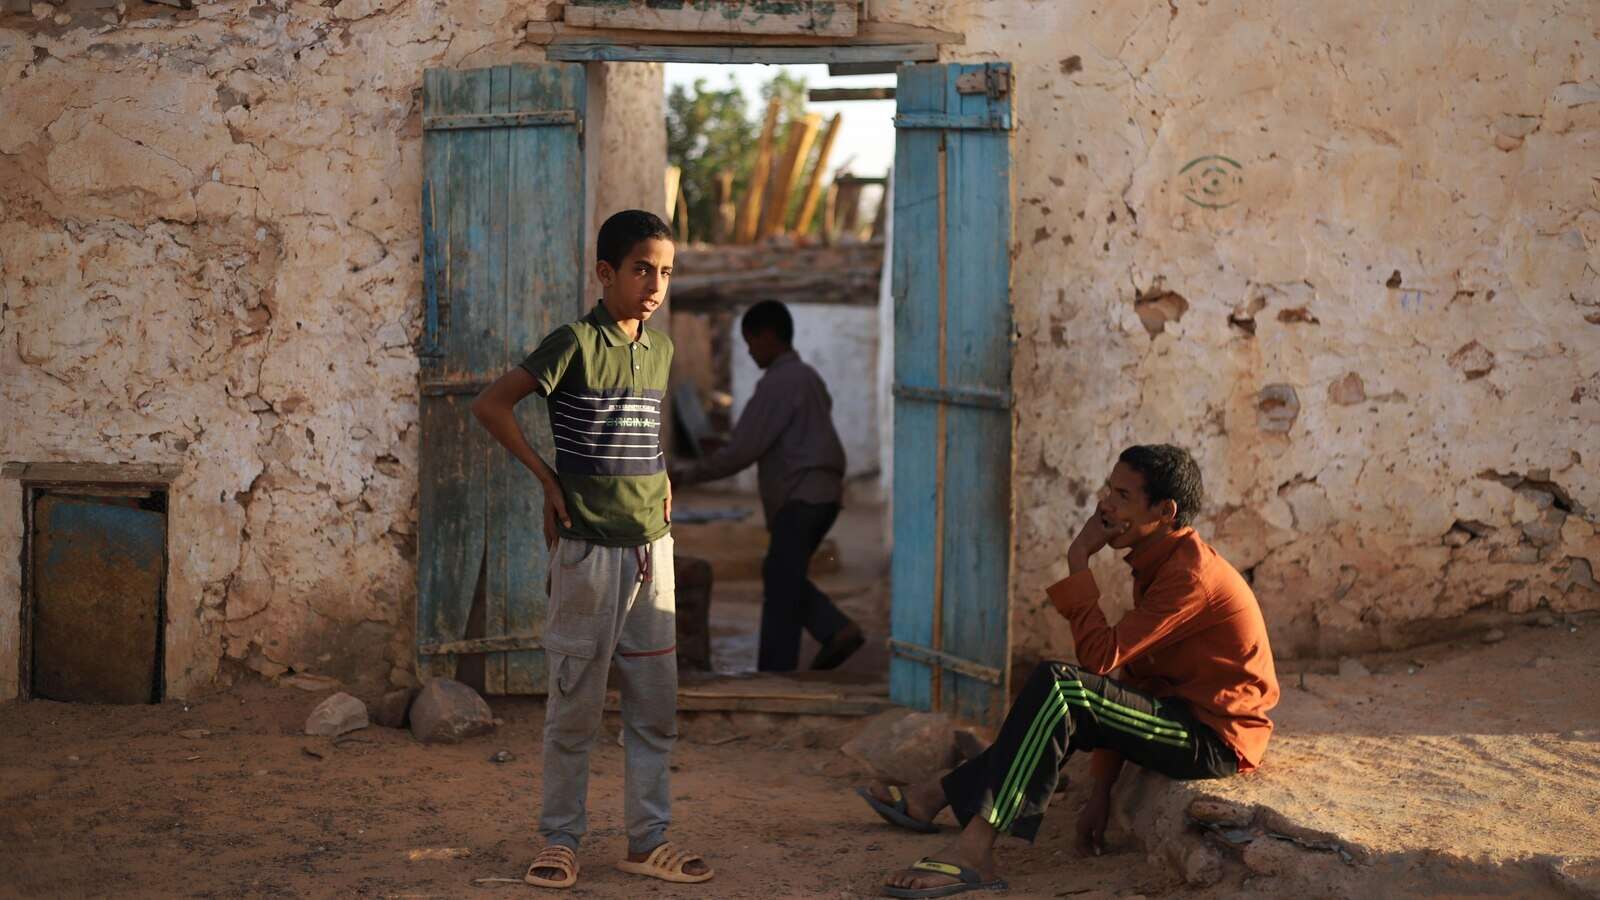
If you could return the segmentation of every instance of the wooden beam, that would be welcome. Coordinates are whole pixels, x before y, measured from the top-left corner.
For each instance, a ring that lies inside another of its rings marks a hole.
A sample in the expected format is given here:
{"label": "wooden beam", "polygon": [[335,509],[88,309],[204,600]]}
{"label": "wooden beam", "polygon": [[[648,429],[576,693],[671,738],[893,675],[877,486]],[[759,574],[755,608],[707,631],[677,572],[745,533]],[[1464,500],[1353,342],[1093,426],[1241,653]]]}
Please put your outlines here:
{"label": "wooden beam", "polygon": [[829,74],[836,77],[845,76],[887,74],[895,74],[900,63],[885,61],[873,62],[849,62],[833,63],[829,65]]}
{"label": "wooden beam", "polygon": [[[874,45],[962,45],[965,41],[964,34],[929,28],[868,20],[863,20],[855,36],[845,38],[819,35],[744,35],[736,38],[726,34],[683,32],[666,33],[639,29],[606,28],[596,29],[579,28],[560,22],[529,21],[524,28],[523,44],[551,46],[574,43],[588,44],[597,43],[632,46],[648,46],[659,45],[713,47],[854,47]],[[891,67],[882,71],[892,73],[894,62],[890,61]]]}
{"label": "wooden beam", "polygon": [[772,145],[780,111],[780,101],[774,97],[769,103],[758,147],[756,162],[747,185],[745,199],[738,212],[734,238],[735,243],[748,243],[753,240],[761,219],[762,199],[772,163]]}
{"label": "wooden beam", "polygon": [[677,166],[669,166],[665,169],[664,188],[666,219],[670,222],[674,215],[678,198],[681,194],[680,185],[682,170]]}
{"label": "wooden beam", "polygon": [[689,211],[684,193],[680,184],[677,191],[676,200],[676,205],[678,212],[677,242],[681,245],[686,245],[690,242],[689,217]]}
{"label": "wooden beam", "polygon": [[821,88],[808,90],[808,101],[813,102],[837,102],[891,100],[895,99],[895,89],[891,87],[879,87],[875,88]]}
{"label": "wooden beam", "polygon": [[836,114],[831,121],[817,155],[795,224],[794,233],[803,235],[808,232],[822,190],[823,180],[834,143],[839,132],[842,120],[842,114]]}
{"label": "wooden beam", "polygon": [[787,146],[781,163],[775,171],[775,189],[767,202],[757,239],[761,240],[771,235],[781,233],[785,230],[789,200],[798,183],[821,122],[820,114],[808,114],[798,121],[790,123]]}
{"label": "wooden beam", "polygon": [[871,44],[867,45],[741,46],[669,45],[652,44],[628,45],[604,41],[562,40],[548,44],[546,54],[549,61],[584,62],[656,62],[734,64],[815,64],[845,62],[888,62],[893,63],[937,61],[939,48],[934,44]]}
{"label": "wooden beam", "polygon": [[857,0],[796,0],[780,5],[742,0],[723,0],[713,3],[697,2],[671,7],[648,3],[643,0],[567,0],[562,21],[571,26],[593,28],[624,28],[660,31],[754,35],[818,35],[840,37],[854,36],[858,32],[859,6]]}
{"label": "wooden beam", "polygon": [[[854,716],[872,715],[890,709],[893,705],[887,698],[873,695],[852,695],[841,693],[751,693],[679,688],[676,709],[681,712],[756,712],[774,714]],[[606,698],[606,711],[620,711],[620,695],[610,691]]]}
{"label": "wooden beam", "polygon": [[81,484],[168,485],[183,472],[180,464],[127,463],[123,464],[52,462],[7,462],[0,466],[0,477],[11,478],[33,484]]}
{"label": "wooden beam", "polygon": [[513,128],[547,126],[569,126],[578,124],[577,112],[573,110],[559,110],[555,111],[487,114],[423,116],[423,127],[426,131],[497,128]]}
{"label": "wooden beam", "polygon": [[532,650],[542,649],[542,644],[538,635],[528,634],[489,637],[443,642],[419,643],[417,650],[418,656],[432,656],[461,655],[496,652]]}
{"label": "wooden beam", "polygon": [[737,213],[736,204],[733,195],[734,175],[733,171],[723,170],[716,173],[715,190],[715,212],[711,232],[713,244],[727,243],[734,233]]}

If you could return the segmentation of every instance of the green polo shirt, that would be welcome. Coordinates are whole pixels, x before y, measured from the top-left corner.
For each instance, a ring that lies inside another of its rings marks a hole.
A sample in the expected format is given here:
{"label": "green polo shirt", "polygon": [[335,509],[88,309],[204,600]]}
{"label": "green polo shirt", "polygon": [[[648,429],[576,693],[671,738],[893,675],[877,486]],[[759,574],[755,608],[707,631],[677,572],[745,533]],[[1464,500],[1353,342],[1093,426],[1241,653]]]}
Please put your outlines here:
{"label": "green polo shirt", "polygon": [[551,333],[520,365],[536,379],[538,392],[547,399],[558,473],[572,527],[561,527],[561,535],[614,547],[638,546],[655,541],[671,530],[663,509],[669,486],[661,443],[662,413],[673,349],[670,339],[662,332],[642,326],[637,340],[630,340],[603,305],[599,303],[588,315]]}

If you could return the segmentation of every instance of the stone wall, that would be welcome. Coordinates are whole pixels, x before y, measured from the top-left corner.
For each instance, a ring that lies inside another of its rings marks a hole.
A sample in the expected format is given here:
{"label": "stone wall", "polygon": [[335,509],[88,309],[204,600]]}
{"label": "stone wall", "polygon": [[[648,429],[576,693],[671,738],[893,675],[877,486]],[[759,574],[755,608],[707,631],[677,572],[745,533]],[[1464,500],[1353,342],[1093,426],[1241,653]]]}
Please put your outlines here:
{"label": "stone wall", "polygon": [[[1169,2],[928,2],[874,2],[874,14],[966,33],[949,58],[1017,64],[1015,315],[1021,334],[1014,366],[1017,409],[1015,646],[1022,657],[1064,651],[1071,634],[1043,600],[1043,587],[1065,574],[1064,552],[1120,447],[1169,440],[1192,448],[1204,469],[1211,503],[1199,527],[1255,583],[1281,656],[1403,645],[1482,614],[1600,607],[1600,221],[1600,48],[1590,4],[1465,4]],[[1106,553],[1095,568],[1112,595],[1127,603],[1126,568]]]}
{"label": "stone wall", "polygon": [[[0,16],[0,405],[0,459],[180,463],[170,502],[166,673],[169,694],[188,696],[216,683],[226,658],[265,675],[307,670],[374,687],[410,679],[415,593],[417,458],[416,339],[420,325],[420,86],[423,69],[542,61],[543,51],[525,41],[530,21],[544,18],[548,5],[343,0],[336,4],[218,2],[187,12],[139,2],[118,10]],[[605,115],[622,116],[628,138],[588,143],[597,186],[589,195],[602,215],[621,205],[661,205],[664,135],[657,126],[662,85],[658,66],[619,66],[591,80],[590,133],[621,134]],[[0,699],[15,694],[21,500],[12,481],[0,493]]]}
{"label": "stone wall", "polygon": [[[1041,600],[1118,449],[1131,442],[1176,441],[1194,448],[1208,476],[1212,503],[1200,526],[1257,585],[1281,654],[1327,653],[1408,642],[1471,613],[1600,607],[1600,462],[1600,203],[1593,176],[1600,143],[1600,51],[1586,4],[1419,5],[1294,3],[875,0],[873,16],[966,33],[948,60],[1014,62],[1017,75],[1015,308],[1018,328],[1016,651],[1026,657],[1070,645],[1066,628]],[[179,697],[215,683],[224,657],[264,674],[303,669],[368,682],[408,678],[414,598],[420,135],[416,92],[423,68],[537,61],[549,5],[344,0],[335,4],[216,2],[182,13],[160,5],[0,18],[0,459],[182,463],[171,506],[167,687]],[[659,70],[592,67],[590,146],[593,208],[599,214],[660,194]],[[0,564],[0,698],[14,692],[18,570]],[[21,522],[0,514],[0,560],[17,560]],[[1098,561],[1102,581],[1126,603],[1121,564]],[[0,483],[0,509],[20,509],[15,483]]]}
{"label": "stone wall", "polygon": [[671,290],[677,310],[709,310],[748,305],[760,299],[774,299],[787,303],[876,305],[885,247],[881,241],[853,243],[795,245],[787,240],[775,240],[760,245],[692,245],[678,248]]}

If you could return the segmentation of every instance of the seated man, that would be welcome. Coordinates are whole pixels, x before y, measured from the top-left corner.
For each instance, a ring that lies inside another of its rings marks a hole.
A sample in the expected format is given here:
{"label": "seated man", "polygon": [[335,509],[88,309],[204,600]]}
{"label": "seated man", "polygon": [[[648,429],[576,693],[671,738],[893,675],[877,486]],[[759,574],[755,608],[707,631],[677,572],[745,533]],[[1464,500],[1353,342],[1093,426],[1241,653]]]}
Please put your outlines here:
{"label": "seated man", "polygon": [[729,444],[702,461],[671,472],[674,484],[681,486],[729,477],[754,463],[770,541],[762,569],[764,592],[758,654],[759,671],[791,671],[797,669],[802,628],[813,634],[821,648],[810,664],[812,669],[833,669],[864,644],[863,632],[808,577],[810,560],[840,512],[846,457],[831,418],[832,401],[822,377],[793,349],[793,319],[784,303],[768,299],[751,306],[742,317],[741,330],[751,358],[764,372],[739,418]]}
{"label": "seated man", "polygon": [[[1095,511],[1067,550],[1069,577],[1046,590],[1054,606],[1070,623],[1079,663],[1043,662],[1035,668],[1009,712],[992,747],[942,778],[902,790],[880,784],[860,793],[888,821],[909,829],[932,832],[931,820],[948,805],[964,828],[941,852],[889,877],[882,891],[892,897],[941,897],[973,890],[1004,889],[995,869],[993,843],[1003,831],[1032,842],[1057,783],[1060,768],[1074,750],[1091,750],[1092,792],[1076,824],[1081,848],[1101,852],[1112,787],[1125,760],[1175,779],[1216,778],[1250,770],[1259,765],[1273,727],[1267,713],[1277,704],[1279,690],[1263,618],[1255,596],[1241,575],[1188,527],[1202,503],[1202,482],[1198,467],[1186,451],[1168,444],[1125,449],[1110,475]],[[1087,562],[1107,545],[1126,551],[1134,582],[1134,607],[1111,627],[1097,604],[1100,592]],[[1120,680],[1105,676],[1120,667]]]}

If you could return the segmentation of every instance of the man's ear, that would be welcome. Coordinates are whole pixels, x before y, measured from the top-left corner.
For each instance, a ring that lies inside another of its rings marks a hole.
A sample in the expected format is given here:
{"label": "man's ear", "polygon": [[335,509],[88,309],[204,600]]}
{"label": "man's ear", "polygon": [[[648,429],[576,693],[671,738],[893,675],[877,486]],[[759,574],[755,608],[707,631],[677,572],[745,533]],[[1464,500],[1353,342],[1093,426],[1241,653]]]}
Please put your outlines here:
{"label": "man's ear", "polygon": [[603,286],[609,286],[611,281],[615,276],[615,270],[609,262],[603,259],[596,262],[596,274]]}
{"label": "man's ear", "polygon": [[1178,514],[1178,507],[1174,500],[1169,498],[1162,501],[1157,505],[1158,514],[1162,519],[1170,524],[1175,524],[1176,518]]}

